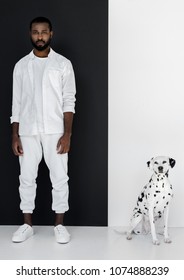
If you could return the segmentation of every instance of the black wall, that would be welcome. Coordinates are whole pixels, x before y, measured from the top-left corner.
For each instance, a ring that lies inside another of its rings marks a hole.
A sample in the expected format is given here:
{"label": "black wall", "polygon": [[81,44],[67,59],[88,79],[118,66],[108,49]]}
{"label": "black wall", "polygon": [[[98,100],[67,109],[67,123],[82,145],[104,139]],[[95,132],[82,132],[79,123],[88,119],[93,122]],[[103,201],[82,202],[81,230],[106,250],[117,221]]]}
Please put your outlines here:
{"label": "black wall", "polygon": [[[43,16],[49,17],[53,24],[54,35],[52,43],[53,49],[70,59],[73,65],[76,77],[77,93],[76,113],[74,117],[74,121],[71,151],[69,155],[70,196],[69,201],[70,209],[65,216],[65,225],[75,225],[102,226],[107,225],[107,155],[108,133],[108,37],[108,0],[38,0],[27,1],[23,0],[12,1],[0,0],[0,9],[1,42],[0,47],[0,82],[1,86],[0,97],[0,155],[1,173],[0,196],[0,225],[21,224],[23,220],[19,205],[19,196],[18,192],[19,180],[19,169],[18,158],[13,155],[11,148],[11,127],[10,123],[12,91],[12,73],[14,65],[20,58],[30,52],[32,48],[29,37],[29,23],[34,17]],[[51,209],[51,185],[47,168],[42,160],[39,170],[36,206],[33,217],[34,224],[47,225],[54,224],[54,214]]]}

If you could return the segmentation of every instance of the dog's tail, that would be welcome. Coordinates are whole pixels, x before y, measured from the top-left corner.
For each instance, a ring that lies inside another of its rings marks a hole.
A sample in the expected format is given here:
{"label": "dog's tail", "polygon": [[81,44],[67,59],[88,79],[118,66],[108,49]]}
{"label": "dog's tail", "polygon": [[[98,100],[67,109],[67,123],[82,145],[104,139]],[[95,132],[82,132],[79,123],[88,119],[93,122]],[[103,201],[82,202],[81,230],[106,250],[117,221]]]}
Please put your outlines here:
{"label": "dog's tail", "polygon": [[132,238],[132,232],[128,231],[122,231],[115,229],[114,230],[115,232],[122,235],[125,235],[127,240],[131,240]]}
{"label": "dog's tail", "polygon": [[115,232],[122,235],[126,235],[127,233],[127,231],[123,231],[115,229],[114,228],[114,232]]}

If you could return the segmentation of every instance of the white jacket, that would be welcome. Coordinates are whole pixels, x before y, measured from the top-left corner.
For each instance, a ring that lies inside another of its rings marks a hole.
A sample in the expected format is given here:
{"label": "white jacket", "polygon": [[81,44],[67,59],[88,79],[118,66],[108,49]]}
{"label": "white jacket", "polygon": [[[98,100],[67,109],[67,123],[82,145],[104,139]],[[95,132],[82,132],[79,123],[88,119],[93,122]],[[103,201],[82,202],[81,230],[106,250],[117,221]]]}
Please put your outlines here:
{"label": "white jacket", "polygon": [[[74,74],[71,62],[66,58],[50,49],[46,66],[44,71],[42,83],[43,95],[43,113],[44,133],[48,134],[59,133],[63,133],[64,131],[63,112],[71,112],[75,113],[75,95],[76,91]],[[15,122],[19,122],[19,135],[33,135],[38,133],[37,129],[35,100],[34,91],[33,59],[35,58],[33,51],[21,59],[15,64],[13,75],[13,94],[11,123]]]}

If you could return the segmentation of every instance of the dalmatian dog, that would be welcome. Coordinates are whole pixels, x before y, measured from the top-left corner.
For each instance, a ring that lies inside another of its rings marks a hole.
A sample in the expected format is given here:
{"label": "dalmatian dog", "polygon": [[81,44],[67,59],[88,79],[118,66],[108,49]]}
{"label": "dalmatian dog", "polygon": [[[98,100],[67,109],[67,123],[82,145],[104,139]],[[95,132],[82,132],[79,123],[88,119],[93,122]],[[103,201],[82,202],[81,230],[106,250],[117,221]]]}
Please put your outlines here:
{"label": "dalmatian dog", "polygon": [[153,158],[147,162],[148,167],[154,172],[149,182],[143,189],[137,200],[137,204],[133,211],[133,215],[130,224],[130,228],[127,232],[127,239],[130,240],[132,239],[132,233],[141,234],[141,233],[146,234],[151,231],[152,238],[154,246],[160,244],[158,240],[155,227],[155,223],[158,218],[164,217],[164,241],[167,243],[171,243],[168,233],[168,224],[169,204],[171,199],[173,195],[173,190],[172,186],[169,181],[168,177],[169,169],[175,167],[175,160],[171,158],[163,156]]}

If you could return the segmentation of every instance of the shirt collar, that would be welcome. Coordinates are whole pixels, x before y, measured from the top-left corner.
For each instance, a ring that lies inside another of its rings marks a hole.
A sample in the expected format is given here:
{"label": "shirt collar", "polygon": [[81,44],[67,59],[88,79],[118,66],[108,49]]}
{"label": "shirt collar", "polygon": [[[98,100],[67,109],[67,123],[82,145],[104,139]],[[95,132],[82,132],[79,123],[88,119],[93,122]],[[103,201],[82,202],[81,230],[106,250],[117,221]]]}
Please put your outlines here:
{"label": "shirt collar", "polygon": [[[52,48],[50,48],[50,53],[49,51],[48,57],[51,58],[53,56],[54,52]],[[30,58],[33,59],[34,59],[35,55],[34,56],[33,49],[29,54]]]}

